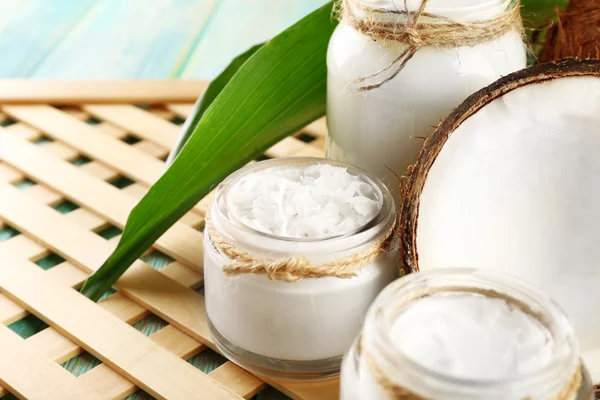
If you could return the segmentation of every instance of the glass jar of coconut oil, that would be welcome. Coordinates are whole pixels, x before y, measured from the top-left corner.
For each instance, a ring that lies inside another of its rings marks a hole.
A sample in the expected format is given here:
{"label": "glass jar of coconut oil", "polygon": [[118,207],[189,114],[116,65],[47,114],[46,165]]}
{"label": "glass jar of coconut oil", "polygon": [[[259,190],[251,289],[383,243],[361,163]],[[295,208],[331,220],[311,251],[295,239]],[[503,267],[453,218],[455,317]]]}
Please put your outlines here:
{"label": "glass jar of coconut oil", "polygon": [[219,350],[234,362],[252,371],[277,377],[296,379],[314,379],[338,375],[342,358],[362,325],[367,309],[381,290],[399,276],[397,243],[392,243],[396,216],[394,203],[388,190],[378,179],[353,166],[329,160],[310,158],[291,158],[263,161],[243,168],[230,176],[218,187],[206,226],[204,240],[204,266],[206,309],[211,334]]}
{"label": "glass jar of coconut oil", "polygon": [[473,400],[477,399],[496,400],[593,400],[593,387],[578,354],[578,344],[572,328],[566,317],[556,304],[542,293],[512,278],[487,271],[468,269],[442,269],[411,274],[391,284],[379,295],[369,310],[361,333],[345,357],[342,367],[341,400],[383,400],[394,399]]}
{"label": "glass jar of coconut oil", "polygon": [[390,188],[397,201],[399,192],[398,177],[405,174],[407,166],[415,162],[425,137],[429,137],[441,119],[470,95],[501,77],[526,66],[526,47],[522,39],[522,26],[518,11],[518,3],[513,0],[429,0],[422,13],[414,17],[421,4],[419,0],[347,0],[341,0],[341,20],[330,41],[327,58],[328,72],[327,122],[329,131],[327,157],[354,164],[377,175]]}

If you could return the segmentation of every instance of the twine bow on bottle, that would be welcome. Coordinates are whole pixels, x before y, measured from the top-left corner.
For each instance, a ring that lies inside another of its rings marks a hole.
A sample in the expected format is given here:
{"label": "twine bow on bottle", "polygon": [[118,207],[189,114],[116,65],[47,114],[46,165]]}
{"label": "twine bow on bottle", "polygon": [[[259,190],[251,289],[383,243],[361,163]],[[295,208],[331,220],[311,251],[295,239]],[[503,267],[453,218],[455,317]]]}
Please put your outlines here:
{"label": "twine bow on bottle", "polygon": [[[493,18],[480,20],[462,21],[456,21],[450,18],[430,13],[425,11],[429,0],[422,0],[418,8],[414,11],[409,11],[408,0],[404,0],[404,10],[385,9],[365,6],[362,0],[338,0],[335,12],[341,21],[348,24],[359,32],[370,37],[375,40],[388,41],[394,41],[404,45],[404,49],[385,67],[369,75],[355,79],[352,83],[358,92],[366,92],[380,87],[396,77],[419,50],[426,47],[439,49],[466,46],[473,46],[491,41],[514,29],[522,35],[523,31],[519,0],[512,0],[505,11]],[[389,70],[393,72],[387,76],[369,83],[374,78],[379,77]]]}

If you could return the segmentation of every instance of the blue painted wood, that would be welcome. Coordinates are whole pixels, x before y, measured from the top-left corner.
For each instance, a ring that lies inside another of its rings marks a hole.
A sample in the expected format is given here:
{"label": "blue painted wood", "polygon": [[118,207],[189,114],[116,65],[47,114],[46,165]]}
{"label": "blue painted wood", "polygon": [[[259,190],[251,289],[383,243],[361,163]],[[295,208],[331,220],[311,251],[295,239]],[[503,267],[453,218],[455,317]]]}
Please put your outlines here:
{"label": "blue painted wood", "polygon": [[0,77],[29,77],[38,64],[43,61],[44,57],[52,52],[55,46],[89,10],[98,0],[56,0],[52,1],[44,0],[0,0]]}
{"label": "blue painted wood", "polygon": [[36,78],[112,79],[127,78],[167,78],[187,52],[191,49],[191,45],[214,8],[216,0],[126,0],[99,0],[93,8],[46,58],[31,75]]}
{"label": "blue painted wood", "polygon": [[324,3],[324,0],[0,0],[0,77],[23,77],[69,79],[88,79],[185,78],[211,79],[235,56],[257,42],[265,41]]}
{"label": "blue painted wood", "polygon": [[255,44],[266,41],[311,11],[327,2],[323,0],[304,0],[300,1],[280,0],[222,0],[215,16],[210,21],[206,29],[205,36],[194,53],[181,76],[185,78],[205,79],[217,75],[231,59]]}

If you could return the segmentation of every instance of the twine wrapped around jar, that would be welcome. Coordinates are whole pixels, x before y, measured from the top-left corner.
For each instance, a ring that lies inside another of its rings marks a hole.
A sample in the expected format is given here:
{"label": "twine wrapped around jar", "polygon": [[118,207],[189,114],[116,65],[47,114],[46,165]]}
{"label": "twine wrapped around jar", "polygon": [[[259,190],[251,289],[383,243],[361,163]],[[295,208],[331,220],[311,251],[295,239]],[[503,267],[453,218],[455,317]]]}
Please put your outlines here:
{"label": "twine wrapped around jar", "polygon": [[[466,46],[473,46],[491,41],[514,29],[523,35],[524,31],[520,11],[520,0],[512,0],[507,10],[494,18],[468,21],[456,21],[450,18],[430,13],[424,12],[429,0],[421,0],[419,8],[415,11],[409,11],[408,0],[404,0],[404,10],[398,10],[368,7],[362,4],[362,0],[337,0],[334,11],[338,19],[346,23],[359,32],[376,40],[383,40],[394,41],[405,45],[405,49],[390,63],[385,67],[369,75],[356,79],[353,84],[358,85],[357,92],[365,92],[378,88],[390,81],[399,74],[414,55],[422,48],[430,48],[445,49]],[[378,76],[389,70],[393,70],[392,74],[374,83],[364,84],[367,80]]]}
{"label": "twine wrapped around jar", "polygon": [[304,278],[318,278],[325,277],[350,278],[354,277],[359,269],[366,265],[388,249],[394,236],[397,219],[388,231],[376,242],[361,251],[341,260],[319,265],[312,265],[306,257],[299,257],[293,256],[269,261],[262,257],[247,252],[228,240],[215,229],[210,217],[208,212],[205,218],[210,241],[216,249],[231,260],[232,262],[223,266],[224,275],[231,277],[246,274],[265,274],[272,280],[290,282],[296,282]]}

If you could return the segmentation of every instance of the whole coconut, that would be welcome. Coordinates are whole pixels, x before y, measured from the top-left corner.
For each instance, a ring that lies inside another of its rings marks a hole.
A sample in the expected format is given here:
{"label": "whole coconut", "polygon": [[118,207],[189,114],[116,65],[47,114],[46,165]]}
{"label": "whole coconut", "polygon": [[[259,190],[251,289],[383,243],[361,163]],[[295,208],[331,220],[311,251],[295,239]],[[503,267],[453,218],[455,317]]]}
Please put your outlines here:
{"label": "whole coconut", "polygon": [[553,61],[565,58],[574,57],[585,59],[600,59],[600,0],[570,0],[569,4],[565,11],[558,14],[558,21],[551,26],[547,33],[544,45],[539,56],[539,62],[544,62]]}

